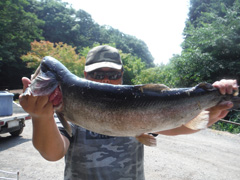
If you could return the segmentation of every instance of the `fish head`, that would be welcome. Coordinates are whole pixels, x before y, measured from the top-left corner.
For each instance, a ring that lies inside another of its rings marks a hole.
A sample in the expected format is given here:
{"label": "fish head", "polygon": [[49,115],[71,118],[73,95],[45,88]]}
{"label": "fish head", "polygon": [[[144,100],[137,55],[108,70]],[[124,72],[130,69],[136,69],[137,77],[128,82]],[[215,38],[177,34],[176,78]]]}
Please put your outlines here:
{"label": "fish head", "polygon": [[59,80],[59,76],[57,72],[58,71],[57,67],[59,62],[55,59],[49,56],[45,57],[44,57],[39,66],[35,72],[31,77],[31,83],[28,88],[27,88],[23,94],[24,95],[43,96],[49,96],[49,101],[53,103],[54,107],[59,107],[62,103],[62,94]]}

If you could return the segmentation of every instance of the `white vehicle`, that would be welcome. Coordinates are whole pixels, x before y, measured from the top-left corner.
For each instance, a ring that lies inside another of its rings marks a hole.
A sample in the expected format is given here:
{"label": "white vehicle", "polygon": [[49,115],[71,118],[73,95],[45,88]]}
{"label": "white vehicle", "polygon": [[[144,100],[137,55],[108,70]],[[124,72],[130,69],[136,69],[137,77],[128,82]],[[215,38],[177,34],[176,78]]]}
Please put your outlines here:
{"label": "white vehicle", "polygon": [[[13,112],[9,115],[0,115],[0,134],[6,133],[10,133],[13,136],[18,136],[22,133],[25,126],[25,120],[30,119],[32,119],[31,118],[28,113],[25,112],[20,105],[11,100],[12,102],[12,107],[11,104],[4,102],[0,97],[0,107],[10,106],[11,112]],[[2,108],[3,112],[5,109]],[[1,93],[3,93],[2,91]]]}

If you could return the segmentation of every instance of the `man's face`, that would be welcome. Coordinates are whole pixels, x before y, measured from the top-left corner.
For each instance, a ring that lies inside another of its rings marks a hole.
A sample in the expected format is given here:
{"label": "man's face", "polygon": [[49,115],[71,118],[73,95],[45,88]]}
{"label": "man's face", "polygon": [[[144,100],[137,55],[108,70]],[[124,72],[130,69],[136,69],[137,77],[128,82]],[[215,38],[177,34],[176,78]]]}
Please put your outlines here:
{"label": "man's face", "polygon": [[115,85],[119,85],[122,84],[122,80],[123,72],[120,70],[113,69],[109,68],[102,68],[95,70],[91,72],[84,72],[85,78],[89,80],[102,83],[106,83]]}

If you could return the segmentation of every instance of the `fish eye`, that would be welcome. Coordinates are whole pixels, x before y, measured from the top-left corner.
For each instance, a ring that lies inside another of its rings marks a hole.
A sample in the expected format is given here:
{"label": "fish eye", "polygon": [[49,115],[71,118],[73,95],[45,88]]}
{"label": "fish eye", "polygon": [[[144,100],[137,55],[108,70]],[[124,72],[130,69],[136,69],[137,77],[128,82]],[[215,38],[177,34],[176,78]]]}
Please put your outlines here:
{"label": "fish eye", "polygon": [[48,69],[44,64],[43,62],[41,65],[41,71],[45,73],[46,71],[47,73]]}

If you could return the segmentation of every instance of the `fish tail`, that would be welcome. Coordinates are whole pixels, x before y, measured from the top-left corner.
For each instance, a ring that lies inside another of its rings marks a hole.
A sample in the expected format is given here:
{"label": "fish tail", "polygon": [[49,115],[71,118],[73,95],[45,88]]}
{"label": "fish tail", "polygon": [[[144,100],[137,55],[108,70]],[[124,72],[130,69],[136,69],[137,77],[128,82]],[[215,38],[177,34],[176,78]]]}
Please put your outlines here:
{"label": "fish tail", "polygon": [[209,120],[209,111],[202,111],[200,114],[186,124],[183,126],[185,126],[190,129],[195,130],[199,130],[207,128],[207,127]]}
{"label": "fish tail", "polygon": [[149,134],[141,134],[140,136],[136,136],[136,139],[143,144],[147,146],[156,146],[157,144],[156,138],[153,136]]}

